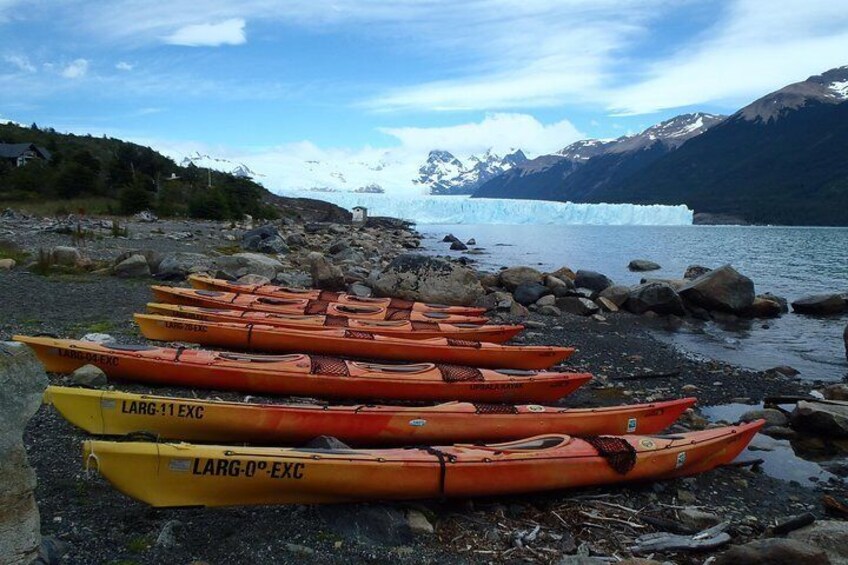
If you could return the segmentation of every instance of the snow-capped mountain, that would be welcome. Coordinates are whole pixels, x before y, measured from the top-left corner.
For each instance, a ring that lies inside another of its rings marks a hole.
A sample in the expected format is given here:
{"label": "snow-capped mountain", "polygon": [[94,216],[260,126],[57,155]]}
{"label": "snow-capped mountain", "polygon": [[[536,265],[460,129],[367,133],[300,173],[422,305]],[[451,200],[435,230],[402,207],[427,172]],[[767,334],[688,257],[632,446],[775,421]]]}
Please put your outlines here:
{"label": "snow-capped mountain", "polygon": [[848,65],[830,70],[818,75],[812,76],[803,81],[788,85],[755,101],[733,115],[749,121],[760,121],[764,123],[774,120],[789,111],[798,109],[813,103],[818,103],[830,105],[839,104],[848,100]]}
{"label": "snow-capped mountain", "polygon": [[544,199],[551,200],[581,200],[626,176],[634,173],[660,157],[676,149],[688,140],[700,135],[725,119],[724,116],[702,113],[691,113],[677,116],[654,125],[637,134],[611,139],[577,141],[553,154],[526,161],[482,183],[474,193],[474,197]]}
{"label": "snow-capped mountain", "polygon": [[486,151],[482,156],[472,155],[467,158],[464,163],[448,151],[440,150],[434,150],[430,152],[426,161],[418,170],[418,176],[413,182],[426,188],[430,194],[472,194],[480,185],[502,173],[528,161],[526,155],[520,149],[511,151],[502,157],[497,155],[490,150]]}
{"label": "snow-capped mountain", "polygon": [[239,163],[221,158],[214,158],[207,154],[202,154],[199,152],[195,152],[183,158],[179,165],[187,168],[190,164],[200,168],[206,168],[222,172],[226,172],[238,177],[249,178],[253,178],[260,176],[243,163]]}

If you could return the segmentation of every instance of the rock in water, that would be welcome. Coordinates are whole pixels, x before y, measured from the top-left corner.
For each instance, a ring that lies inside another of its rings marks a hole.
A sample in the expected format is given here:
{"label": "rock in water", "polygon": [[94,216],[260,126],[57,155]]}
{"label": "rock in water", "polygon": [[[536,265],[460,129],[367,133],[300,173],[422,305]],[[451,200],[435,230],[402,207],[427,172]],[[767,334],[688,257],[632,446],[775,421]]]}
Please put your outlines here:
{"label": "rock in water", "polygon": [[469,248],[467,246],[460,241],[456,241],[451,244],[450,249],[456,251],[461,251],[466,250]]}
{"label": "rock in water", "polygon": [[472,305],[484,296],[485,292],[475,273],[471,270],[442,259],[413,254],[402,254],[391,261],[383,271],[374,277],[370,285],[378,296],[398,297],[418,301],[455,305]]}
{"label": "rock in water", "polygon": [[753,305],[755,297],[754,284],[749,278],[739,273],[728,264],[700,276],[679,290],[680,295],[685,299],[707,310],[716,310],[738,314],[743,313]]}
{"label": "rock in water", "polygon": [[684,273],[683,278],[692,280],[697,278],[711,271],[712,269],[699,265],[689,265]]}
{"label": "rock in water", "polygon": [[535,269],[528,267],[513,267],[501,271],[499,277],[501,285],[510,291],[513,291],[522,284],[531,283],[541,283],[543,279],[542,273]]}
{"label": "rock in water", "polygon": [[[848,564],[848,522],[839,520],[818,520],[812,524],[788,534],[789,538],[810,544],[826,552],[832,564]],[[817,563],[826,563],[824,560]]]}
{"label": "rock in water", "polygon": [[642,314],[651,310],[657,314],[664,315],[672,314],[681,316],[685,314],[682,300],[670,285],[663,283],[648,283],[634,287],[631,291],[625,304],[625,308],[629,311],[636,314]]}
{"label": "rock in water", "polygon": [[834,437],[848,437],[848,402],[834,401],[799,401],[791,416],[792,427],[797,430]]}
{"label": "rock in water", "polygon": [[630,261],[628,265],[628,270],[636,272],[641,272],[657,270],[661,269],[660,265],[654,262],[647,260],[638,259]]}
{"label": "rock in water", "polygon": [[840,314],[846,310],[846,303],[840,294],[824,294],[804,297],[791,303],[793,311],[800,314],[819,315],[827,315]]}
{"label": "rock in water", "polygon": [[773,538],[755,540],[743,545],[735,545],[716,559],[715,565],[826,565],[831,563],[825,551],[811,544],[792,539]]}
{"label": "rock in water", "polygon": [[140,254],[135,254],[117,264],[113,269],[113,274],[120,278],[137,278],[148,277],[152,274],[146,257]]}
{"label": "rock in water", "polygon": [[5,564],[29,564],[36,558],[41,540],[39,514],[33,492],[36,485],[36,475],[28,463],[22,437],[27,422],[40,406],[43,392],[47,385],[47,377],[34,355],[26,348],[0,345],[0,392],[0,478],[0,558]]}
{"label": "rock in water", "polygon": [[513,293],[515,300],[522,305],[527,306],[534,303],[542,297],[549,294],[551,290],[539,283],[525,283],[518,286]]}
{"label": "rock in water", "polygon": [[613,281],[604,275],[593,271],[583,270],[578,270],[574,282],[576,287],[589,289],[596,293],[600,293],[607,288],[613,286]]}

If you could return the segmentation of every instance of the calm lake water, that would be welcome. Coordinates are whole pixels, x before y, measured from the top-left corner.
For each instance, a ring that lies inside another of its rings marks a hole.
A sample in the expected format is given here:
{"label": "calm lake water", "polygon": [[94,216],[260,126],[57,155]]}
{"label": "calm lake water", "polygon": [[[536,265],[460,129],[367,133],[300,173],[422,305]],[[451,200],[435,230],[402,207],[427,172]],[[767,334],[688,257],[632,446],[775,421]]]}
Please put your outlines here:
{"label": "calm lake water", "polygon": [[[599,271],[621,284],[637,284],[643,276],[659,278],[680,278],[688,265],[697,264],[714,267],[729,263],[754,281],[757,293],[772,292],[792,300],[811,294],[848,291],[848,228],[746,227],[728,226],[609,226],[518,225],[419,225],[418,230],[425,235],[424,247],[432,253],[459,256],[440,241],[446,233],[452,233],[464,241],[473,237],[487,254],[472,256],[481,268],[495,271],[504,266],[528,265],[544,270],[554,270],[562,266]],[[789,313],[775,320],[745,322],[741,327],[725,328],[712,324],[661,334],[662,338],[694,353],[759,370],[779,365],[790,365],[801,371],[802,378],[834,381],[848,377],[842,336],[848,317],[814,318]],[[636,258],[653,260],[662,266],[661,270],[648,273],[632,273],[627,270],[628,261]]]}

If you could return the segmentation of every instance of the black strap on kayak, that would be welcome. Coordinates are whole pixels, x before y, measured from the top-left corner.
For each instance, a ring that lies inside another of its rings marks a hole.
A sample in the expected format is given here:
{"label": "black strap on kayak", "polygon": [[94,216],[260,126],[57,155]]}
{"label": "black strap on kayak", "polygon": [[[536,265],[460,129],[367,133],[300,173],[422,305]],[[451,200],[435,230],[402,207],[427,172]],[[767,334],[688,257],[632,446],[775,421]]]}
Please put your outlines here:
{"label": "black strap on kayak", "polygon": [[175,362],[180,360],[180,358],[182,354],[187,348],[184,346],[178,346],[176,350],[176,354],[174,360]]}
{"label": "black strap on kayak", "polygon": [[588,443],[597,451],[599,455],[605,459],[612,469],[622,475],[627,474],[635,465],[637,456],[636,451],[628,441],[621,437],[605,436],[588,436],[581,438]]}
{"label": "black strap on kayak", "polygon": [[254,326],[251,322],[251,324],[247,324],[247,331],[248,329],[247,338],[247,344],[248,348],[251,344],[252,336],[252,334]]}
{"label": "black strap on kayak", "polygon": [[431,446],[425,446],[417,448],[437,458],[440,467],[439,490],[440,495],[444,498],[445,497],[446,467],[447,462],[453,463],[456,462],[456,456],[451,454],[447,454]]}

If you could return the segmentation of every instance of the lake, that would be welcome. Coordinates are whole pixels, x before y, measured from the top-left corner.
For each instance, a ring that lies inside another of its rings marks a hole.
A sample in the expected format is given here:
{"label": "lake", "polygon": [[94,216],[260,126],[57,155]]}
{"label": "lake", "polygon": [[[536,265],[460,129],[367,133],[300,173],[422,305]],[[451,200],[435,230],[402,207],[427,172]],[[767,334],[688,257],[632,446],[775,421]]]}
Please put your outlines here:
{"label": "lake", "polygon": [[[451,252],[441,238],[451,232],[463,241],[473,237],[487,254],[469,256],[477,261],[479,268],[495,271],[504,266],[528,265],[543,270],[554,270],[563,266],[600,271],[622,285],[638,284],[642,277],[661,278],[680,278],[688,265],[694,264],[715,267],[728,263],[753,280],[757,293],[771,292],[792,300],[811,294],[848,291],[848,228],[762,227],[734,226],[600,226],[578,225],[419,225],[418,230],[426,236],[423,244],[429,253],[460,256],[461,252]],[[693,353],[760,370],[780,365],[789,365],[801,371],[802,378],[835,381],[848,377],[848,370],[842,336],[848,317],[813,318],[789,313],[776,320],[752,320],[732,328],[724,328],[711,323],[675,332],[660,332],[658,337]],[[653,260],[662,266],[661,270],[648,273],[632,273],[626,269],[631,259]]]}

